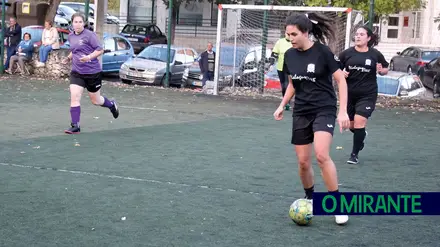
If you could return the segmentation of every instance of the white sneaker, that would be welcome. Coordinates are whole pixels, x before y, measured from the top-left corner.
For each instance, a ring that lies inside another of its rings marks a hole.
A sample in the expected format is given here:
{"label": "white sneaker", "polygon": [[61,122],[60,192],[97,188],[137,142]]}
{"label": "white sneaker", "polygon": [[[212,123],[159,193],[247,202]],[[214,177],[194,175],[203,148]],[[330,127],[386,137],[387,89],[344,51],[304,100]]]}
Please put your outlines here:
{"label": "white sneaker", "polygon": [[338,225],[342,225],[347,223],[349,218],[347,215],[335,215],[335,220]]}

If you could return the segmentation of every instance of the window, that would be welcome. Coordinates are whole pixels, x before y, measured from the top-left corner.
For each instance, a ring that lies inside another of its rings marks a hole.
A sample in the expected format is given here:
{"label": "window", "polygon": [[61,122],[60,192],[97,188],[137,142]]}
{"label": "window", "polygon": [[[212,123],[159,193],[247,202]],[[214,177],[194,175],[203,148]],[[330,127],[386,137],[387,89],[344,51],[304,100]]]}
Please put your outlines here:
{"label": "window", "polygon": [[399,24],[399,17],[389,17],[388,27],[389,26],[398,26]]}
{"label": "window", "polygon": [[186,62],[186,57],[185,53],[183,49],[178,49],[180,50],[177,50],[176,54],[175,58],[176,56],[176,63],[177,61],[182,63],[185,64]]}
{"label": "window", "polygon": [[425,60],[430,60],[434,59],[438,57],[440,57],[440,51],[426,51],[422,53],[422,59]]}
{"label": "window", "polygon": [[112,38],[107,38],[106,40],[105,38],[104,45],[104,49],[106,50],[110,50],[110,52],[112,52],[116,50],[115,44],[115,40]]}
{"label": "window", "polygon": [[158,27],[156,26],[154,26],[155,32],[156,32],[158,36],[162,35],[162,33]]}
{"label": "window", "polygon": [[124,40],[125,39],[119,38],[118,37],[114,39],[116,39],[116,44],[117,50],[128,50],[130,49],[130,45]]}
{"label": "window", "polygon": [[188,49],[186,49],[186,53],[188,56],[195,57],[195,55],[193,51],[194,50]]}
{"label": "window", "polygon": [[396,29],[388,29],[387,36],[389,38],[398,38],[398,30]]}
{"label": "window", "polygon": [[412,53],[412,49],[410,48],[409,48],[405,50],[399,55],[404,56],[409,56],[410,53]]}

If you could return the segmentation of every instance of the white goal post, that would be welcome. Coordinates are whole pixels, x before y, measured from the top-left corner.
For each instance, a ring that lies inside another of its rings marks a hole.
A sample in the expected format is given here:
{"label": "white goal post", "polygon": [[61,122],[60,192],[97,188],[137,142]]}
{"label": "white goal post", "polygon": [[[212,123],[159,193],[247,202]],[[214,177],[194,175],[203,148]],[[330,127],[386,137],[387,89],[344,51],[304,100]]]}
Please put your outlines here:
{"label": "white goal post", "polygon": [[[313,12],[330,13],[332,18],[338,18],[340,29],[346,28],[344,33],[342,29],[338,31],[339,47],[338,52],[349,47],[352,39],[352,28],[355,23],[353,21],[353,10],[350,8],[326,7],[285,6],[260,5],[218,4],[217,30],[215,47],[216,51],[214,77],[213,94],[218,95],[219,91],[219,87],[224,87],[226,79],[235,88],[235,82],[242,76],[236,71],[237,64],[242,62],[237,56],[237,46],[245,50],[253,49],[250,47],[259,47],[260,57],[255,60],[261,59],[264,55],[261,51],[266,47],[266,43],[273,46],[275,39],[281,38],[284,32],[284,22],[287,15],[293,12]],[[221,65],[221,59],[231,59],[233,64],[230,64],[233,69],[232,76],[226,77],[224,75],[225,66]],[[255,68],[253,73],[259,78],[247,79],[249,81],[263,81],[265,78],[261,78],[262,72],[257,73]],[[240,86],[247,87],[257,87],[257,85],[249,85],[242,81]],[[268,39],[268,31],[272,39],[269,41],[261,41],[264,35]],[[355,16],[358,22],[360,12],[356,11],[359,16]],[[227,43],[228,49],[222,49],[222,45],[226,46]],[[227,53],[222,55],[222,51]],[[265,20],[262,25],[262,19]],[[270,21],[270,25],[266,24]],[[265,27],[263,32],[263,25]]]}

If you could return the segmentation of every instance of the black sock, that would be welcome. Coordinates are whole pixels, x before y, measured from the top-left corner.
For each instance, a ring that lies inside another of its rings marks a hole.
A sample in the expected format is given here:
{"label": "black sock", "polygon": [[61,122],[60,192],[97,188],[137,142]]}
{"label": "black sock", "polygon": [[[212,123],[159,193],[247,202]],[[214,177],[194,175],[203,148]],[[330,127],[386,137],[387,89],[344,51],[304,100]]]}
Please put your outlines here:
{"label": "black sock", "polygon": [[310,199],[309,200],[313,199],[314,185],[312,187],[308,188],[304,188],[305,193],[306,195],[306,199]]}
{"label": "black sock", "polygon": [[338,193],[339,191],[340,190],[337,190],[333,191],[327,191],[330,193]]}
{"label": "black sock", "polygon": [[365,128],[355,128],[354,131],[353,141],[353,145],[352,154],[357,155],[358,155],[359,152],[362,146],[366,135]]}

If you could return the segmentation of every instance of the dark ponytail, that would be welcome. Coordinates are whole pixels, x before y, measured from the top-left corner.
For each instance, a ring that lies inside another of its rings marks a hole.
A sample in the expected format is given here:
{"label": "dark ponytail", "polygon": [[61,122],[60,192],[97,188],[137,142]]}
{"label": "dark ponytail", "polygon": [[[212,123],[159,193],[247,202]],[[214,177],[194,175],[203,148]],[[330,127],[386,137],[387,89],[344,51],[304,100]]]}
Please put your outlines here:
{"label": "dark ponytail", "polygon": [[291,25],[295,25],[300,31],[304,33],[306,32],[313,35],[315,39],[324,44],[332,43],[336,40],[336,36],[334,28],[335,28],[335,24],[334,20],[324,15],[312,12],[311,13],[303,14],[297,13],[286,18],[286,26]]}
{"label": "dark ponytail", "polygon": [[367,44],[367,46],[371,48],[372,47],[377,46],[379,42],[378,40],[378,36],[367,26],[362,26],[357,28],[358,29],[364,29],[367,33],[367,35],[370,39]]}

